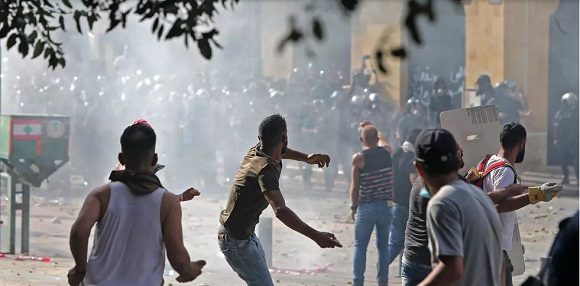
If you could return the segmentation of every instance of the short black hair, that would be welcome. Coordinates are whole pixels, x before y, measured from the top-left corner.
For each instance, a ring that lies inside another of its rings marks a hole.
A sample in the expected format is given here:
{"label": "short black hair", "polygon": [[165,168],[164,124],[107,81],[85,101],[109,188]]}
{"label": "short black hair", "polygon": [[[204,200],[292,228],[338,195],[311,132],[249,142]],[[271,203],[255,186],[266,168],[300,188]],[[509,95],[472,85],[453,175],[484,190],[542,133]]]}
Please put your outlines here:
{"label": "short black hair", "polygon": [[132,159],[140,159],[147,155],[147,153],[155,149],[156,141],[156,135],[154,130],[149,124],[143,123],[137,123],[127,127],[121,136],[120,141],[123,154],[127,156]]}
{"label": "short black hair", "polygon": [[525,130],[524,126],[517,122],[511,122],[504,125],[500,134],[500,141],[501,145],[504,150],[510,150],[520,143],[526,139],[527,135],[526,128]]}
{"label": "short black hair", "polygon": [[265,148],[270,148],[275,146],[279,141],[282,135],[287,129],[286,121],[284,117],[279,114],[273,114],[263,119],[259,126],[259,138]]}

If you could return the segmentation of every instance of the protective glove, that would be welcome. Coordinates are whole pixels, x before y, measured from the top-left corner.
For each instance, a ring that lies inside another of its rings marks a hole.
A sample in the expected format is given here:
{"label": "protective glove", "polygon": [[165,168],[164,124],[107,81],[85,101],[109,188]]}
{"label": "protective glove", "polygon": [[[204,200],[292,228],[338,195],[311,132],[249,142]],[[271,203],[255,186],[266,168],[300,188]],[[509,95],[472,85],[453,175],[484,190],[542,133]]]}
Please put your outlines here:
{"label": "protective glove", "polygon": [[528,187],[528,193],[529,199],[531,204],[535,204],[542,201],[544,202],[548,202],[558,195],[561,190],[563,189],[562,185],[550,182],[551,183],[546,183],[540,186]]}

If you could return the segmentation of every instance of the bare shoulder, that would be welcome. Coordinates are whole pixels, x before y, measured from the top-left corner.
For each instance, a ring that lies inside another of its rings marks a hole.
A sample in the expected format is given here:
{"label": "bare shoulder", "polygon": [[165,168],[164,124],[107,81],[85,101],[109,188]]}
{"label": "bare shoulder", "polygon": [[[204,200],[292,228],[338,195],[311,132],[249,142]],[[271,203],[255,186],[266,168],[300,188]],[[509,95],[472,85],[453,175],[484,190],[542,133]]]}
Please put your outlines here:
{"label": "bare shoulder", "polygon": [[163,194],[162,201],[162,207],[173,207],[177,205],[179,206],[180,204],[178,196],[166,190],[165,190]]}
{"label": "bare shoulder", "polygon": [[364,155],[362,153],[358,152],[359,153],[354,154],[352,160],[352,165],[361,168],[364,164]]}
{"label": "bare shoulder", "polygon": [[170,211],[181,211],[180,201],[179,200],[178,196],[166,190],[165,190],[162,198],[160,212],[161,212],[160,216],[161,222],[162,224],[166,222],[166,218],[173,213]]}
{"label": "bare shoulder", "polygon": [[359,163],[363,161],[364,161],[364,155],[362,153],[358,152],[356,153],[352,156],[352,160],[353,164],[355,163]]}
{"label": "bare shoulder", "polygon": [[87,199],[91,198],[95,198],[99,199],[99,201],[103,202],[107,201],[110,196],[111,188],[110,184],[106,184],[97,187],[90,191],[90,192],[87,197]]}

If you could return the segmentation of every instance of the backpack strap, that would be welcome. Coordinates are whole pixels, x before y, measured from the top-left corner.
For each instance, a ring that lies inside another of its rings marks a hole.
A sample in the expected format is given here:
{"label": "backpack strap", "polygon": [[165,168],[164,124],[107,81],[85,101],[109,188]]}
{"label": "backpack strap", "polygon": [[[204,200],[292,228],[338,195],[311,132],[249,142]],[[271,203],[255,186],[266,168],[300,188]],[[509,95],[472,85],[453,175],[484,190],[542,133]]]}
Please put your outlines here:
{"label": "backpack strap", "polygon": [[484,173],[485,167],[487,164],[487,163],[491,157],[492,156],[488,154],[479,162],[477,166],[477,170],[480,174]]}
{"label": "backpack strap", "polygon": [[481,173],[482,178],[486,177],[489,174],[493,171],[499,168],[503,167],[507,167],[511,169],[514,174],[514,180],[513,184],[519,183],[518,182],[518,177],[517,173],[511,164],[502,160],[494,163],[487,167],[484,172]]}

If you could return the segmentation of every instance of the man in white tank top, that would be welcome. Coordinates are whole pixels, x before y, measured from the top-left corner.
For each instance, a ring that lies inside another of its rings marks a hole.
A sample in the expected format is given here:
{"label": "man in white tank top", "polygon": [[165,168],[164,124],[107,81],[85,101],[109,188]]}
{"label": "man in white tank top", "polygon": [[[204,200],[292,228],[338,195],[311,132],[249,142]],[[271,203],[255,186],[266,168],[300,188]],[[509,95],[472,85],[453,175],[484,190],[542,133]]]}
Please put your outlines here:
{"label": "man in white tank top", "polygon": [[[88,195],[71,230],[70,239],[70,248],[76,264],[69,272],[68,279],[70,285],[92,285],[157,286],[162,285],[165,265],[165,249],[170,263],[179,275],[176,281],[183,282],[191,281],[201,274],[205,261],[191,262],[183,241],[179,197],[165,190],[153,172],[153,168],[157,162],[157,155],[155,151],[156,135],[150,125],[142,120],[125,129],[121,137],[122,153],[119,154],[119,161],[125,166],[125,170],[112,172],[110,177],[111,183],[98,187]],[[88,242],[91,230],[97,224],[93,248],[87,260]]]}

